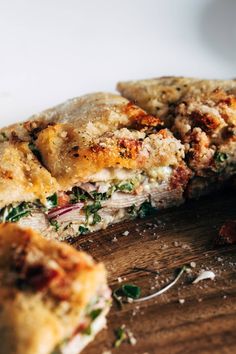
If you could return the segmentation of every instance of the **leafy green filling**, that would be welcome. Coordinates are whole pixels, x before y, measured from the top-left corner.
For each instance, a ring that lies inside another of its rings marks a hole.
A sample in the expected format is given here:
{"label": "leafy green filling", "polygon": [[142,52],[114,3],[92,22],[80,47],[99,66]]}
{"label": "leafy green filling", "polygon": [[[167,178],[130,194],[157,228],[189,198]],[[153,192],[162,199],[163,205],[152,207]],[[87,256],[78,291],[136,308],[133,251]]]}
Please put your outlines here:
{"label": "leafy green filling", "polygon": [[57,220],[53,219],[49,221],[51,222],[50,223],[55,229],[55,231],[58,231],[60,227],[60,225]]}
{"label": "leafy green filling", "polygon": [[32,204],[30,203],[23,202],[16,206],[14,206],[10,205],[2,209],[0,219],[1,222],[15,222],[19,221],[22,217],[28,216],[31,212],[33,208]]}
{"label": "leafy green filling", "polygon": [[47,207],[50,209],[56,207],[58,204],[58,198],[57,193],[54,193],[54,194],[48,197],[47,198]]}
{"label": "leafy green filling", "polygon": [[72,191],[73,192],[69,194],[71,203],[73,204],[76,203],[83,201],[85,201],[89,199],[89,196],[85,193],[87,192],[82,191],[79,187],[73,187]]}
{"label": "leafy green filling", "polygon": [[98,213],[98,210],[102,209],[100,208],[102,207],[100,202],[98,201],[96,201],[92,204],[90,204],[84,207],[86,218],[87,223],[89,220],[89,218],[92,214],[93,219],[92,220],[92,225],[94,225],[99,222],[101,221],[101,217]]}
{"label": "leafy green filling", "polygon": [[138,217],[143,218],[152,214],[155,210],[154,206],[153,208],[150,202],[146,201],[144,203],[143,202],[139,208],[138,208],[134,205],[133,204],[130,208],[129,206],[128,212],[132,218]]}
{"label": "leafy green filling", "polygon": [[80,235],[87,234],[89,232],[89,228],[85,227],[84,225],[80,225],[79,228],[79,233]]}
{"label": "leafy green filling", "polygon": [[116,190],[122,191],[126,191],[130,192],[134,190],[135,186],[133,182],[131,181],[127,181],[129,182],[122,182],[116,186]]}

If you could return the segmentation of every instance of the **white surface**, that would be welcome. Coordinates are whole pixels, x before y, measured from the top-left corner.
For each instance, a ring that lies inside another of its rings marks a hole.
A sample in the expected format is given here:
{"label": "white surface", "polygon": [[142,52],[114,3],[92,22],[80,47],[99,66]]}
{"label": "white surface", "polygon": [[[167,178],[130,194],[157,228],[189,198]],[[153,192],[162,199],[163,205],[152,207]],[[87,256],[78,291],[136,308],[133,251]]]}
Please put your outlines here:
{"label": "white surface", "polygon": [[114,90],[118,80],[150,77],[164,75],[184,75],[225,78],[236,77],[236,0],[230,0],[64,0],[0,0],[0,125],[5,125],[15,121],[24,119],[34,113],[72,97],[92,91],[105,90]]}

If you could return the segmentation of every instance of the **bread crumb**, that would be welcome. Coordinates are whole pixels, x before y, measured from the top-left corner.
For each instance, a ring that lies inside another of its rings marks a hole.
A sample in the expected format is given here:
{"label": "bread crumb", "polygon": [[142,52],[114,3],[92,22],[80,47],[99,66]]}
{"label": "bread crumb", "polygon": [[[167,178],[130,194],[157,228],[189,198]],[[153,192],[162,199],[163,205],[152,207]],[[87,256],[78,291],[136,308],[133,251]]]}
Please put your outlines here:
{"label": "bread crumb", "polygon": [[185,303],[185,299],[179,299],[179,303],[182,304],[184,304]]}
{"label": "bread crumb", "polygon": [[129,231],[127,230],[128,231],[124,231],[122,235],[127,236],[129,235]]}

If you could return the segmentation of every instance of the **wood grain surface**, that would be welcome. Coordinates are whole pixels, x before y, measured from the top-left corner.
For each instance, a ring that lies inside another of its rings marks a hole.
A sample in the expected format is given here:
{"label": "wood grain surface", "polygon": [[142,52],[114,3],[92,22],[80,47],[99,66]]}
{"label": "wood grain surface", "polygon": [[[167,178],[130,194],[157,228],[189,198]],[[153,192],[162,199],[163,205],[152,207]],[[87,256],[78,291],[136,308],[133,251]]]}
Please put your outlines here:
{"label": "wood grain surface", "polygon": [[[104,262],[108,270],[109,283],[113,290],[125,283],[131,283],[140,286],[142,291],[142,296],[150,294],[163,287],[174,278],[177,269],[192,262],[191,272],[185,273],[178,283],[166,293],[155,299],[141,303],[127,303],[120,310],[114,302],[108,318],[108,328],[99,334],[91,345],[85,349],[84,353],[89,354],[131,354],[214,353],[236,353],[236,246],[216,247],[214,240],[221,225],[228,219],[236,218],[236,197],[233,191],[227,191],[217,195],[203,198],[198,201],[191,201],[178,208],[159,212],[148,218],[115,225],[106,230],[82,237],[75,243],[76,247],[87,251],[98,260]],[[127,342],[123,342],[119,348],[114,348],[115,336],[113,332],[123,324],[132,332],[137,341],[133,346]],[[216,275],[215,280],[205,280],[193,286],[192,281],[203,269],[212,270]],[[135,269],[137,267],[159,271],[157,274]]]}

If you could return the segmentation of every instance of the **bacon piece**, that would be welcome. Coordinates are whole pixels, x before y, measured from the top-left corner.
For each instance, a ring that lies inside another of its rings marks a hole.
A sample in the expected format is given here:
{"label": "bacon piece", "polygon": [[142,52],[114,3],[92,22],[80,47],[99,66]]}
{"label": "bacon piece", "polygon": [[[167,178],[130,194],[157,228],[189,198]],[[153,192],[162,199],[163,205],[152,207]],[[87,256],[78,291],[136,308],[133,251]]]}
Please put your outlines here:
{"label": "bacon piece", "polygon": [[216,241],[217,244],[220,245],[235,244],[236,242],[236,220],[229,220],[225,222],[225,223],[221,228],[219,232],[219,234]]}

